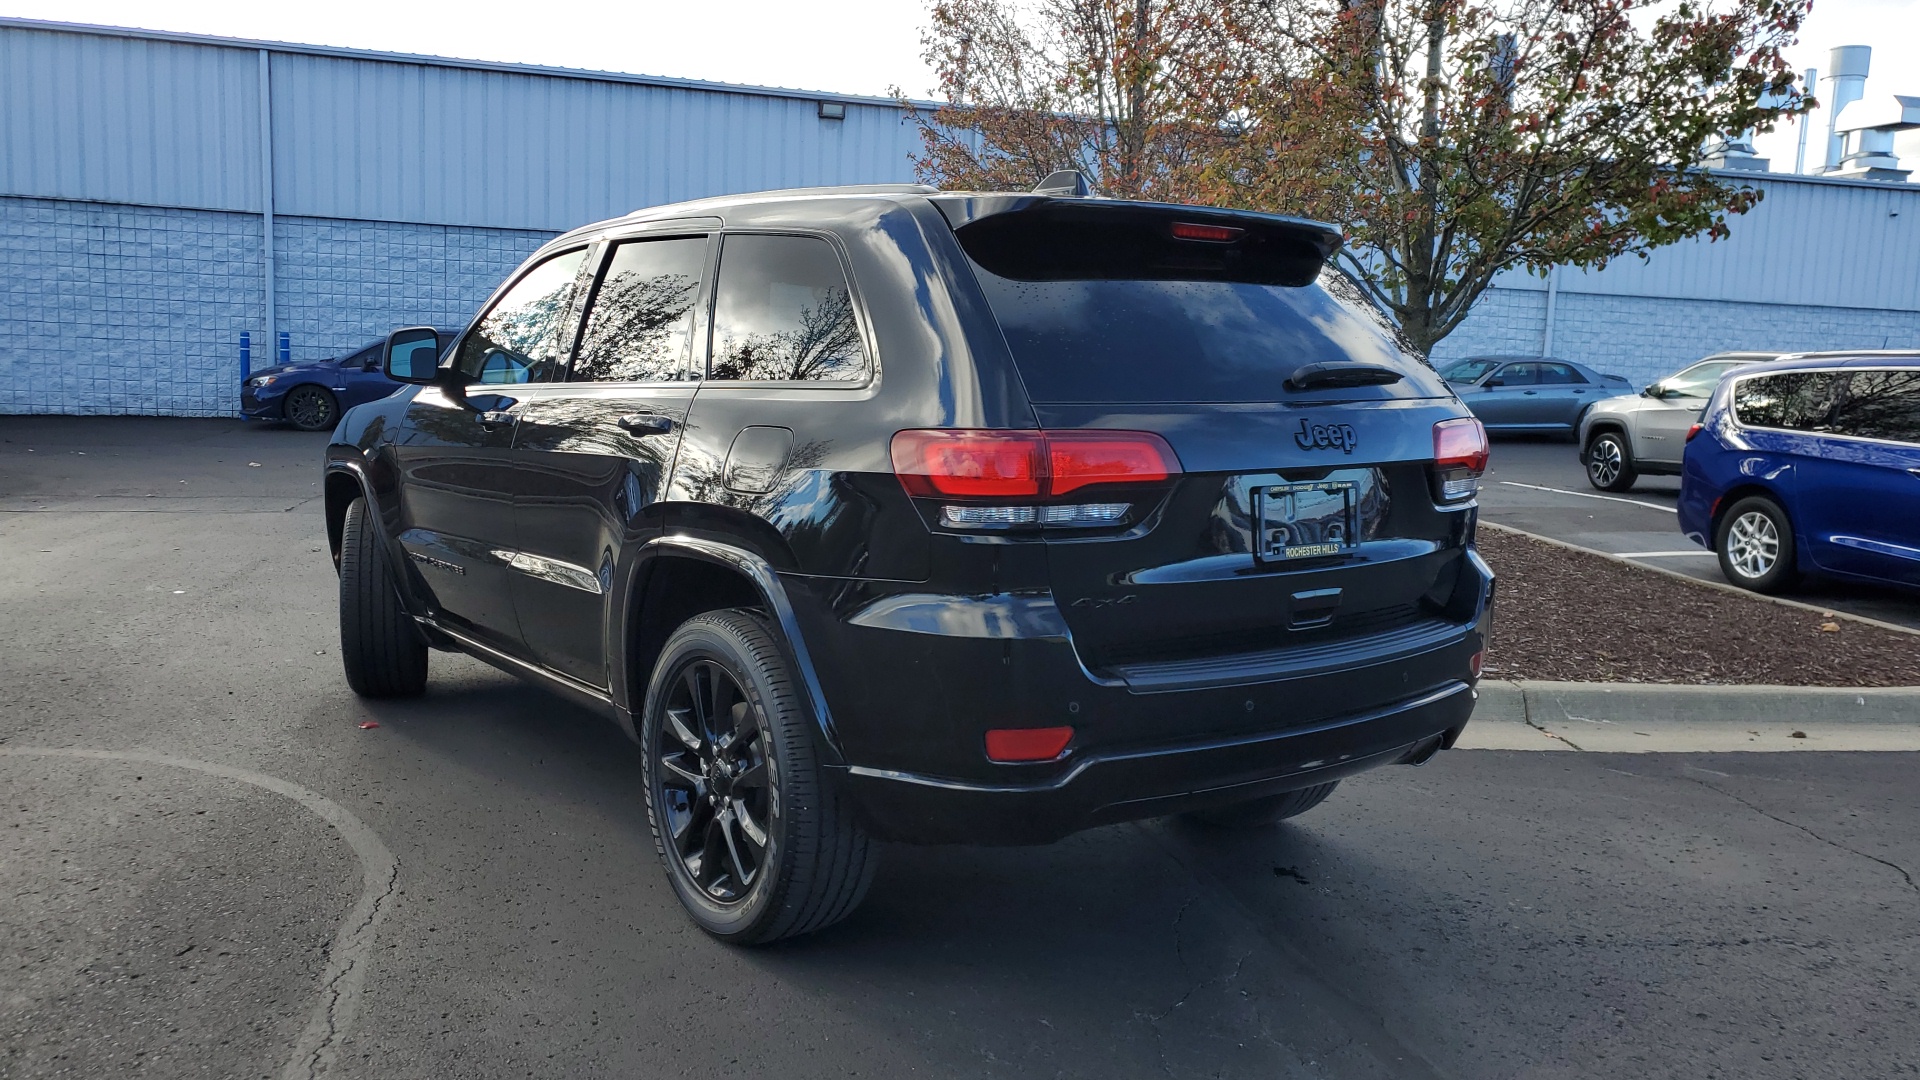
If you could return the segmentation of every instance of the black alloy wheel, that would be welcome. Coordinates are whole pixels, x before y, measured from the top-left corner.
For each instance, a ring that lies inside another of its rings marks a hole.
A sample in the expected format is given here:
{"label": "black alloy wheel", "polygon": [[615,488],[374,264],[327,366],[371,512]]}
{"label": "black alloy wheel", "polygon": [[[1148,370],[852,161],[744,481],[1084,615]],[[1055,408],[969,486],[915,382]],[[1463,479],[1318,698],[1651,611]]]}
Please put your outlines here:
{"label": "black alloy wheel", "polygon": [[756,609],[713,610],[690,618],[668,638],[653,668],[640,727],[648,818],[655,844],[675,894],[691,918],[707,933],[732,944],[755,945],[811,932],[847,917],[865,897],[877,860],[873,845],[853,808],[819,760],[819,734],[775,625]]}
{"label": "black alloy wheel", "polygon": [[283,412],[288,422],[298,429],[304,431],[331,430],[338,421],[339,411],[336,399],[330,391],[323,387],[310,384],[303,384],[288,391],[283,404]]}
{"label": "black alloy wheel", "polygon": [[768,858],[775,790],[771,782],[764,723],[731,673],[712,659],[695,659],[683,665],[670,688],[653,752],[657,757],[661,808],[672,857],[711,900],[723,906],[740,902],[763,871]]}

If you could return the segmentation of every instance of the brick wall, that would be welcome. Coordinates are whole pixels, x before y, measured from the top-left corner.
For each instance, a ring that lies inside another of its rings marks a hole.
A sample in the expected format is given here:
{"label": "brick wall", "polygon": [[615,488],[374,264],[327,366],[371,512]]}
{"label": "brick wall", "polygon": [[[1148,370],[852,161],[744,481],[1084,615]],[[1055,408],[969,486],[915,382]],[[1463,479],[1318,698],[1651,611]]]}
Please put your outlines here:
{"label": "brick wall", "polygon": [[[1611,373],[1622,374],[1639,387],[1713,352],[1737,350],[1805,351],[1839,349],[1920,348],[1920,312],[1741,303],[1562,292],[1556,298],[1553,354]],[[1434,350],[1436,363],[1487,353],[1537,354],[1544,338],[1545,291],[1497,288],[1486,291],[1468,319]]]}

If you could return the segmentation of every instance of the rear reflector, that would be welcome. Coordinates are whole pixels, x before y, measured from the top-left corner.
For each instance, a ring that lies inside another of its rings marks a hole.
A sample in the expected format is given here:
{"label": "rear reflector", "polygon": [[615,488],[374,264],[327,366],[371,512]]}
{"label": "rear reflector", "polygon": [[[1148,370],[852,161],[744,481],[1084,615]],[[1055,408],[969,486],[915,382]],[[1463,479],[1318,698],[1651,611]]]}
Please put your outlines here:
{"label": "rear reflector", "polygon": [[1072,726],[1020,729],[993,729],[986,732],[985,738],[986,754],[991,761],[1006,763],[1055,760],[1064,752],[1074,733]]}
{"label": "rear reflector", "polygon": [[1047,500],[1091,485],[1122,483],[1157,483],[1182,471],[1172,449],[1161,436],[1146,432],[1090,430],[1061,432],[966,430],[909,430],[896,433],[890,445],[895,472],[910,495],[925,497],[968,497],[999,500]]}
{"label": "rear reflector", "polygon": [[1694,438],[1704,430],[1704,425],[1700,423],[1696,423],[1691,425],[1685,436],[1685,441],[1690,443]]}
{"label": "rear reflector", "polygon": [[1471,677],[1477,679],[1481,676],[1486,651],[1482,650],[1472,655],[1469,665]]}
{"label": "rear reflector", "polygon": [[1215,242],[1231,242],[1241,237],[1246,231],[1242,228],[1186,222],[1174,222],[1171,227],[1173,235],[1179,239]]}

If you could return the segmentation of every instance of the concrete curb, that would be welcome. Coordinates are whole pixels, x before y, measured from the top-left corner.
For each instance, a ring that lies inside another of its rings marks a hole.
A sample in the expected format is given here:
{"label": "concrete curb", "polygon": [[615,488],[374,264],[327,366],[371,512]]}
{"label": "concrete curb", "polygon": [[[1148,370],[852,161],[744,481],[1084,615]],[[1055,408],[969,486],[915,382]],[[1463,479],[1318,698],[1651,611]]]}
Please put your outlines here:
{"label": "concrete curb", "polygon": [[1809,612],[1828,617],[1849,621],[1903,634],[1920,636],[1920,630],[1913,628],[1803,602],[1759,593],[1724,583],[1705,580],[1662,567],[1623,558],[1611,553],[1571,543],[1488,520],[1482,516],[1477,523],[1478,527],[1527,538],[1556,547],[1599,557],[1655,574],[1659,574],[1703,588],[1714,590],[1748,599]]}
{"label": "concrete curb", "polygon": [[1486,679],[1479,684],[1474,719],[1535,725],[1581,722],[1621,724],[1672,722],[1691,723],[1789,724],[1842,723],[1920,725],[1920,687],[1878,688],[1849,688],[1591,683]]}

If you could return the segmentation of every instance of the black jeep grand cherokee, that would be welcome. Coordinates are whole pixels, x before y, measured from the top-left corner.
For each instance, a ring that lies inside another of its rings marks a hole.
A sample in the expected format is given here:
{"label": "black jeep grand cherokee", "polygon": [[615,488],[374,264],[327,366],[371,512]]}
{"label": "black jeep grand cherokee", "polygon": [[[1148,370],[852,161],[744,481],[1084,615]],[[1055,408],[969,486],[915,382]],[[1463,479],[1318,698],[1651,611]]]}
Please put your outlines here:
{"label": "black jeep grand cherokee", "polygon": [[1180,813],[1222,826],[1266,824],[1318,804],[1340,778],[1377,765],[1419,762],[1456,740],[1471,711],[1494,580],[1474,548],[1475,484],[1488,452],[1480,426],[1344,279],[1322,268],[1341,240],[1331,227],[1282,217],[1057,195],[951,193],[896,186],[774,192],[654,208],[568,233],[532,256],[436,368],[432,330],[396,331],[386,348],[389,373],[419,386],[348,412],[329,446],[324,483],[329,537],[340,573],[343,652],[348,682],[368,697],[421,693],[429,647],[462,650],[609,716],[641,745],[647,810],[669,879],[699,925],[731,942],[768,942],[834,923],[858,905],[874,869],[874,840],[1029,844],[1109,822]]}

